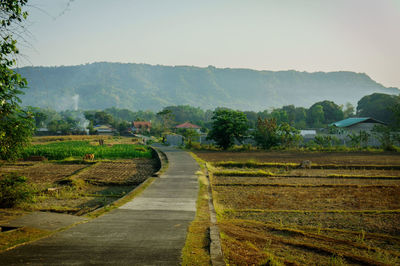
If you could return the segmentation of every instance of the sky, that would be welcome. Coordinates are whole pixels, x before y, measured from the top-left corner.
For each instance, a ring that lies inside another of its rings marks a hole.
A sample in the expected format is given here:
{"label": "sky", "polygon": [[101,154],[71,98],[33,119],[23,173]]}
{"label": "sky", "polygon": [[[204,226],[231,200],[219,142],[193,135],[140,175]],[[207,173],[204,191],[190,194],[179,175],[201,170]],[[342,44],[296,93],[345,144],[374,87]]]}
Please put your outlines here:
{"label": "sky", "polygon": [[222,0],[42,0],[29,0],[27,10],[29,14],[25,41],[20,43],[21,58],[18,62],[18,66],[47,66],[76,65],[97,62],[145,63],[156,65],[185,65],[205,67],[210,65],[222,68],[249,68],[259,70],[294,70],[311,72],[350,71],[365,73],[383,86],[400,88],[400,0]]}

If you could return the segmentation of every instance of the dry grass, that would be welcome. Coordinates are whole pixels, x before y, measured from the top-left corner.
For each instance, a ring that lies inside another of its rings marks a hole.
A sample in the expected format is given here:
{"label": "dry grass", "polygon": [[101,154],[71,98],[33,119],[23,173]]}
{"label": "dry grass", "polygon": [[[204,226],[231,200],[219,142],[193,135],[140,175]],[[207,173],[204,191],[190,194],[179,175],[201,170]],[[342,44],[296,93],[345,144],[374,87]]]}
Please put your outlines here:
{"label": "dry grass", "polygon": [[4,232],[0,232],[0,251],[3,251],[11,247],[13,247],[20,244],[31,241],[41,238],[50,234],[50,232],[48,231],[33,228],[23,227],[15,230]]}
{"label": "dry grass", "polygon": [[396,179],[388,179],[370,178],[366,179],[350,178],[319,177],[283,177],[279,176],[267,177],[241,177],[223,176],[219,176],[214,178],[214,185],[237,184],[249,185],[253,184],[278,185],[305,186],[331,185],[368,186],[400,186],[400,180]]}
{"label": "dry grass", "polygon": [[210,242],[209,236],[210,218],[208,204],[208,195],[207,190],[208,182],[205,176],[203,174],[199,176],[199,191],[197,201],[197,206],[196,217],[191,223],[189,227],[188,232],[186,239],[185,245],[182,251],[182,265],[211,265],[209,250]]}
{"label": "dry grass", "polygon": [[218,204],[229,209],[245,209],[250,206],[255,209],[286,210],[331,210],[335,209],[352,210],[377,210],[375,209],[387,210],[400,209],[400,187],[309,187],[228,187],[218,186],[213,188],[218,200]]}
{"label": "dry grass", "polygon": [[246,162],[250,159],[257,162],[282,163],[300,164],[303,160],[309,160],[313,163],[318,164],[356,165],[399,165],[400,155],[399,153],[382,152],[378,153],[364,152],[303,152],[281,151],[273,151],[265,152],[261,151],[245,152],[221,152],[197,151],[195,154],[202,159],[208,162],[231,161]]}
{"label": "dry grass", "polygon": [[43,162],[37,163],[25,163],[7,164],[0,169],[0,174],[12,172],[16,172],[28,178],[28,182],[36,184],[51,183],[55,183],[70,176],[80,170],[87,167],[89,165],[81,164],[62,164]]}
{"label": "dry grass", "polygon": [[[221,231],[223,250],[228,263],[234,265],[279,265],[283,264],[296,265],[345,265],[349,264],[366,265],[393,265],[400,264],[400,201],[400,170],[399,155],[390,153],[319,153],[267,152],[197,152],[200,158],[214,162],[234,160],[239,162],[217,163],[209,168],[214,173],[211,178],[214,199]],[[292,167],[304,160],[309,160],[316,164],[323,164],[330,169],[296,169]],[[270,171],[272,175],[256,176],[258,171]]]}
{"label": "dry grass", "polygon": [[[38,210],[82,215],[113,202],[126,194],[149,177],[156,169],[156,161],[152,159],[147,159],[142,158],[116,161],[103,161],[92,164],[84,164],[66,161],[62,163],[40,162],[26,162],[8,163],[2,166],[0,173],[16,172],[27,177],[32,188],[36,191],[33,202],[26,202],[20,204],[15,208],[28,211]],[[0,213],[0,220],[6,220],[13,219],[3,213]],[[90,184],[85,181],[90,181]]]}
{"label": "dry grass", "polygon": [[[384,250],[361,243],[344,240],[340,240],[335,238],[288,228],[254,222],[247,220],[223,220],[219,225],[227,240],[237,245],[229,245],[228,255],[235,254],[243,254],[239,258],[242,264],[261,264],[264,258],[262,256],[266,251],[273,253],[275,258],[287,263],[290,261],[306,265],[328,265],[333,256],[338,256],[343,258],[344,262],[366,265],[370,265],[395,264],[400,262],[398,252]],[[237,244],[237,242],[247,244],[248,247],[243,249],[243,245]],[[239,260],[236,257],[234,261]],[[253,254],[249,253],[253,250]]]}
{"label": "dry grass", "polygon": [[106,161],[100,162],[95,165],[88,170],[83,172],[79,174],[79,178],[84,180],[93,184],[106,185],[136,185],[142,183],[145,179],[153,174],[156,170],[156,161],[152,159],[147,159],[141,158],[139,159],[122,160],[114,161]]}

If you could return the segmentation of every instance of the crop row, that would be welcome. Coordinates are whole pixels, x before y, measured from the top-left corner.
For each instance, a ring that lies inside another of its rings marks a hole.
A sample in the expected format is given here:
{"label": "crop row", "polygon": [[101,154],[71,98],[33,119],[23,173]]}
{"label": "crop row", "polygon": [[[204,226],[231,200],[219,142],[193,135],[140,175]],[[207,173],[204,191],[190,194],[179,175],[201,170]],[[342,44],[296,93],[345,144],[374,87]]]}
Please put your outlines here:
{"label": "crop row", "polygon": [[66,142],[53,143],[44,145],[33,145],[26,148],[22,153],[23,158],[27,158],[31,156],[43,156],[51,160],[61,160],[70,157],[82,157],[86,154],[94,154],[96,158],[100,159],[145,158],[151,158],[152,154],[151,150],[145,147],[131,144],[118,144],[111,146],[98,146],[90,145],[88,141],[68,141]]}

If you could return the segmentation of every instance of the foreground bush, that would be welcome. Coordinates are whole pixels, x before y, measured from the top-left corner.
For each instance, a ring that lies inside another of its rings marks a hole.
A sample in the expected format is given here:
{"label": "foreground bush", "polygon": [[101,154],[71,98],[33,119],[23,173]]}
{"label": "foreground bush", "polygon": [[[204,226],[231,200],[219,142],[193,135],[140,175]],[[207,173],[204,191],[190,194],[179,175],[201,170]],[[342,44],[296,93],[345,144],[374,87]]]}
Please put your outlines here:
{"label": "foreground bush", "polygon": [[15,173],[11,173],[13,174],[8,174],[3,176],[0,180],[0,208],[9,208],[14,206],[18,203],[31,200],[33,196],[33,192],[29,187],[26,182],[27,180],[25,176],[20,176]]}

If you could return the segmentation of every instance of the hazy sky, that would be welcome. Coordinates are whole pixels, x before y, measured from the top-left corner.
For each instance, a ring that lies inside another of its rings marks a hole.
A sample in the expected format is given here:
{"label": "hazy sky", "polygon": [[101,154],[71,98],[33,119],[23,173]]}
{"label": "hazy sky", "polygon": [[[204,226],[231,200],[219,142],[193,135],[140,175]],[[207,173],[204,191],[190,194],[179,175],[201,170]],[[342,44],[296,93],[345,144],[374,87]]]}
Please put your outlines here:
{"label": "hazy sky", "polygon": [[291,69],[308,72],[345,70],[366,73],[372,78],[385,86],[400,87],[400,0],[240,0],[58,0],[30,0],[28,10],[30,14],[28,29],[32,36],[27,38],[30,46],[25,45],[19,50],[28,58],[19,60],[19,66],[30,65],[75,65],[102,61],[142,63],[170,65],[183,65],[227,67],[234,68],[249,68],[261,70],[286,70]]}

